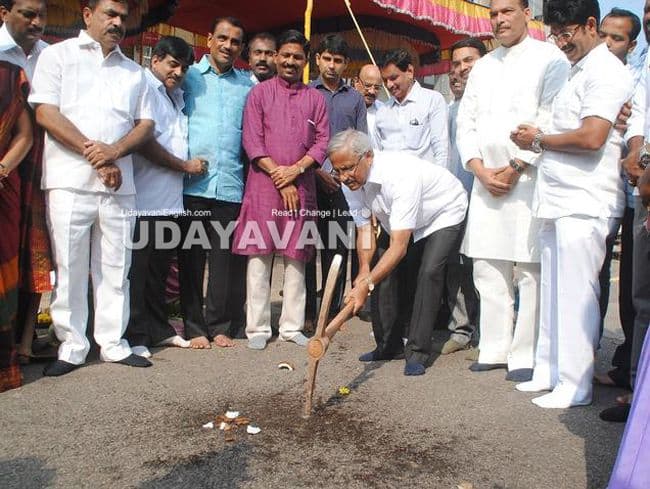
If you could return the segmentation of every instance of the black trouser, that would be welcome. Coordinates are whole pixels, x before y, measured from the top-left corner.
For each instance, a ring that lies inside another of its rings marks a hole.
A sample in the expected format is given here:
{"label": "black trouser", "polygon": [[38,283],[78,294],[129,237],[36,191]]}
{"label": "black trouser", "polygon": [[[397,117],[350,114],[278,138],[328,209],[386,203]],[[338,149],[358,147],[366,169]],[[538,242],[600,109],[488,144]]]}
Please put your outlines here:
{"label": "black trouser", "polygon": [[[324,289],[326,279],[333,259],[336,254],[340,254],[342,258],[341,270],[338,277],[330,309],[330,315],[335,315],[340,309],[346,284],[348,256],[350,245],[350,236],[344,241],[341,236],[347,232],[351,219],[348,204],[341,189],[331,194],[327,194],[318,188],[317,193],[318,208],[323,215],[318,220],[318,227],[321,240],[325,247],[320,251],[322,278],[321,288]],[[316,315],[317,288],[316,283],[316,257],[306,265],[306,289],[307,293],[306,308],[306,318],[314,319]]]}
{"label": "black trouser", "polygon": [[620,262],[619,273],[619,313],[621,324],[625,339],[623,343],[617,347],[611,364],[629,375],[632,347],[635,313],[632,298],[633,248],[634,209],[626,207],[622,221]]}
{"label": "black trouser", "polygon": [[[232,254],[232,234],[222,233],[224,241],[211,223],[223,230],[227,229],[229,224],[237,219],[241,205],[239,204],[185,195],[184,204],[189,215],[180,218],[182,240],[178,255],[181,308],[184,320],[186,337],[191,338],[203,336],[211,339],[221,334],[233,337],[244,322],[245,284],[246,257]],[[203,289],[206,258],[208,262],[208,277],[205,318],[203,314]],[[185,239],[199,241],[198,237],[207,235],[208,243],[207,249],[198,242],[185,247]]]}
{"label": "black trouser", "polygon": [[599,304],[600,314],[601,318],[599,334],[599,338],[602,338],[604,327],[604,320],[608,309],[611,277],[611,264],[613,256],[613,250],[618,232],[618,228],[615,230],[610,232],[606,238],[605,248],[606,252],[603,264],[599,276],[600,293]]}
{"label": "black trouser", "polygon": [[645,227],[645,222],[648,212],[638,196],[637,202],[635,209],[633,236],[634,241],[633,248],[633,270],[632,293],[635,315],[631,357],[630,380],[633,388],[644,342],[650,320],[650,234]]}
{"label": "black trouser", "polygon": [[[136,222],[133,242],[137,249],[132,249],[132,264],[129,272],[130,288],[130,313],[129,322],[124,336],[131,346],[155,346],[163,340],[175,335],[175,331],[168,322],[165,299],[165,287],[171,261],[176,250],[170,246],[171,234],[168,228],[163,236],[162,230],[156,231],[156,223],[170,222],[172,226],[178,225],[174,217],[139,217]],[[169,244],[160,246],[161,242]]]}
{"label": "black trouser", "polygon": [[[412,311],[405,354],[406,360],[426,364],[431,356],[432,332],[443,296],[445,283],[445,268],[450,255],[458,248],[463,224],[456,225],[441,229],[415,243],[411,241],[404,259],[377,287],[371,298],[372,321],[378,357],[389,358],[393,357],[401,351],[404,326],[400,309],[400,294],[410,282],[415,285],[415,293],[411,297]],[[377,245],[379,258],[388,248],[390,238],[383,230]],[[416,273],[409,272],[409,266],[414,263],[420,263]]]}

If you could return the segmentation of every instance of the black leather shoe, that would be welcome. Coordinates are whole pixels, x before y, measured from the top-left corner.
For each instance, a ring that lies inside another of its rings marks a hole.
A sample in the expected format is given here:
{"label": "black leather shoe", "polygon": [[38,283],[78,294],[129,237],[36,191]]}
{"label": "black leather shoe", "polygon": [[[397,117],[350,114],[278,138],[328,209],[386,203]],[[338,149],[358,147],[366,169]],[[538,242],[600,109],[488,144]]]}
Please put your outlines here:
{"label": "black leather shoe", "polygon": [[631,406],[630,404],[624,404],[608,408],[600,412],[599,417],[604,421],[610,422],[623,423],[627,421],[629,414]]}

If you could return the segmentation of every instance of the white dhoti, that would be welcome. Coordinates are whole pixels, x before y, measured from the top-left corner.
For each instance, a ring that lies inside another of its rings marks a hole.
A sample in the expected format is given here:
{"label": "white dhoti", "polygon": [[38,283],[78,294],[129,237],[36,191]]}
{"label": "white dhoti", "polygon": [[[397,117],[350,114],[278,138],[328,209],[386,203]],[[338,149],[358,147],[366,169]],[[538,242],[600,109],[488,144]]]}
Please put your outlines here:
{"label": "white dhoti", "polygon": [[[479,364],[507,364],[510,371],[533,368],[534,360],[536,327],[538,315],[538,299],[539,263],[515,263],[511,261],[499,260],[475,259],[474,264],[474,282],[480,297],[480,321]],[[519,297],[519,307],[516,322],[514,316],[514,306],[515,298],[514,285],[515,279],[518,283]]]}
{"label": "white dhoti", "polygon": [[598,343],[600,318],[599,299],[600,294],[599,275],[605,256],[605,243],[612,219],[572,216],[544,221],[540,231],[541,259],[541,278],[540,325],[536,351],[534,372],[530,390],[554,389],[552,393],[535,400],[536,404],[546,407],[565,407],[591,403],[595,350]]}
{"label": "white dhoti", "polygon": [[[267,340],[271,338],[271,308],[270,304],[271,290],[271,277],[273,262],[273,254],[253,256],[248,257],[247,276],[247,306],[247,319],[246,334],[248,338],[261,337]],[[305,262],[284,257],[284,274],[282,312],[279,321],[279,334],[281,339],[289,340],[302,331],[304,326],[306,297],[305,276]]]}
{"label": "white dhoti", "polygon": [[131,260],[130,244],[134,225],[135,196],[79,191],[68,189],[53,189],[46,192],[47,218],[56,270],[56,282],[50,308],[54,329],[61,343],[58,353],[59,359],[76,365],[83,364],[90,348],[86,335],[88,315],[88,275],[90,269],[94,293],[94,339],[101,348],[100,356],[103,361],[119,361],[132,354],[128,343],[122,339],[129,319],[129,285],[128,276]]}

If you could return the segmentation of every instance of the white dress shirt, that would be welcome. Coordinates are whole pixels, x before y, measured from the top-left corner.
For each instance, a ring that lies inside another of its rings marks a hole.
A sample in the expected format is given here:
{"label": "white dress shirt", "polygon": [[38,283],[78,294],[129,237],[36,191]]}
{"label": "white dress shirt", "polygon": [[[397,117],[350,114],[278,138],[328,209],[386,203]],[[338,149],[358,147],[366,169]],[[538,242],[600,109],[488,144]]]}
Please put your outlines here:
{"label": "white dress shirt", "polygon": [[[140,66],[125,56],[118,46],[104,58],[100,45],[82,30],[79,36],[50,46],[41,53],[32,84],[32,91],[28,100],[32,105],[43,104],[55,105],[88,139],[113,144],[128,134],[133,128],[136,120],[153,119],[151,112],[150,95],[144,73]],[[131,154],[119,159],[116,163],[122,174],[122,186],[115,193],[101,182],[97,172],[83,156],[69,150],[46,133],[42,189],[66,188],[94,192],[109,192],[126,195],[135,193]]]}
{"label": "white dress shirt", "polygon": [[[181,213],[183,209],[183,185],[184,173],[151,162],[138,153],[134,153],[134,178],[136,190],[136,207],[141,215],[171,215]],[[159,144],[176,157],[186,161],[188,155],[188,129],[187,116],[183,113],[184,105],[183,90],[178,88],[172,92],[170,98],[164,85],[148,68],[145,72],[146,79],[151,89],[152,97],[153,116],[155,124],[154,136]]]}
{"label": "white dress shirt", "polygon": [[375,149],[379,149],[378,144],[376,132],[376,116],[379,109],[381,107],[385,104],[378,99],[369,107],[367,107],[367,121],[368,135],[371,141],[372,147]]}
{"label": "white dress shirt", "polygon": [[6,23],[0,27],[0,60],[8,62],[19,66],[24,70],[29,81],[31,82],[39,55],[49,45],[41,40],[37,41],[28,55],[26,55],[22,48],[18,46],[9,32]]}
{"label": "white dress shirt", "polygon": [[390,151],[407,151],[421,158],[444,167],[447,166],[449,145],[447,104],[444,98],[439,92],[421,87],[416,80],[411,89],[400,104],[393,96],[377,111],[375,127],[375,138],[379,150]]}
{"label": "white dress shirt", "polygon": [[464,219],[467,207],[467,195],[459,181],[446,169],[438,165],[432,165],[428,162],[406,152],[375,151],[373,160],[366,182],[361,189],[354,193],[356,198],[349,199],[350,211],[355,223],[359,227],[370,223],[370,217],[372,212],[386,231],[413,230],[414,242],[424,238],[438,230],[461,223]]}
{"label": "white dress shirt", "polygon": [[632,115],[628,121],[628,128],[625,134],[625,138],[626,144],[632,138],[636,136],[645,137],[647,141],[650,135],[649,126],[650,119],[647,115],[650,109],[650,97],[646,96],[650,87],[650,76],[647,75],[650,68],[650,50],[645,57],[641,67],[638,68],[638,76],[633,99]]}
{"label": "white dress shirt", "polygon": [[[623,183],[620,177],[621,135],[612,127],[606,143],[599,151],[578,153],[545,150],[540,160],[534,206],[535,215],[540,218],[553,219],[575,215],[603,218],[622,217],[625,204]],[[619,59],[608,50],[606,44],[602,43],[591,51],[571,69],[570,79],[554,100],[550,134],[563,133],[578,129],[586,117],[598,117],[614,124],[622,106],[633,94],[632,76]]]}
{"label": "white dress shirt", "polygon": [[457,128],[457,118],[460,102],[459,100],[454,100],[448,105],[449,119],[449,125],[450,147],[449,159],[447,169],[457,178],[458,178],[468,194],[471,194],[474,177],[473,173],[465,169],[462,163],[456,142]]}
{"label": "white dress shirt", "polygon": [[[536,165],[536,155],[529,151],[521,151],[510,139],[510,134],[519,124],[530,123],[545,130],[549,127],[553,99],[568,79],[570,65],[563,53],[554,45],[527,37],[521,43],[509,48],[499,47],[477,61],[471,71],[458,113],[456,142],[464,167],[473,158],[481,159],[486,168],[498,168],[507,166],[512,158],[516,157],[532,165]],[[532,214],[532,202],[535,188],[536,168],[530,166],[507,195],[494,198],[478,180],[473,183],[466,231],[461,251],[472,258],[514,261],[529,263],[539,262],[538,225]]]}

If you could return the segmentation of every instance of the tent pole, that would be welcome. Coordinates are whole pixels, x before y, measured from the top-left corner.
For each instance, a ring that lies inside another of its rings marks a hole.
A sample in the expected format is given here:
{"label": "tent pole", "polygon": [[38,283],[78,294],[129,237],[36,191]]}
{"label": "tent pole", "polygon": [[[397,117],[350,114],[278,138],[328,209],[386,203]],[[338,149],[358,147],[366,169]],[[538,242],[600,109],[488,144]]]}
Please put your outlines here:
{"label": "tent pole", "polygon": [[[313,8],[313,0],[307,0],[307,2],[304,19],[304,34],[308,41],[311,37],[311,20]],[[303,81],[306,85],[309,81],[310,65],[308,58],[307,63],[304,69],[303,74]]]}
{"label": "tent pole", "polygon": [[[350,0],[343,0],[346,6],[352,19],[357,31],[360,36],[363,43],[371,61],[373,65],[378,66],[375,60],[367,42],[354,14],[351,5]],[[386,85],[382,85],[387,96],[390,97],[389,93],[385,86]]]}

